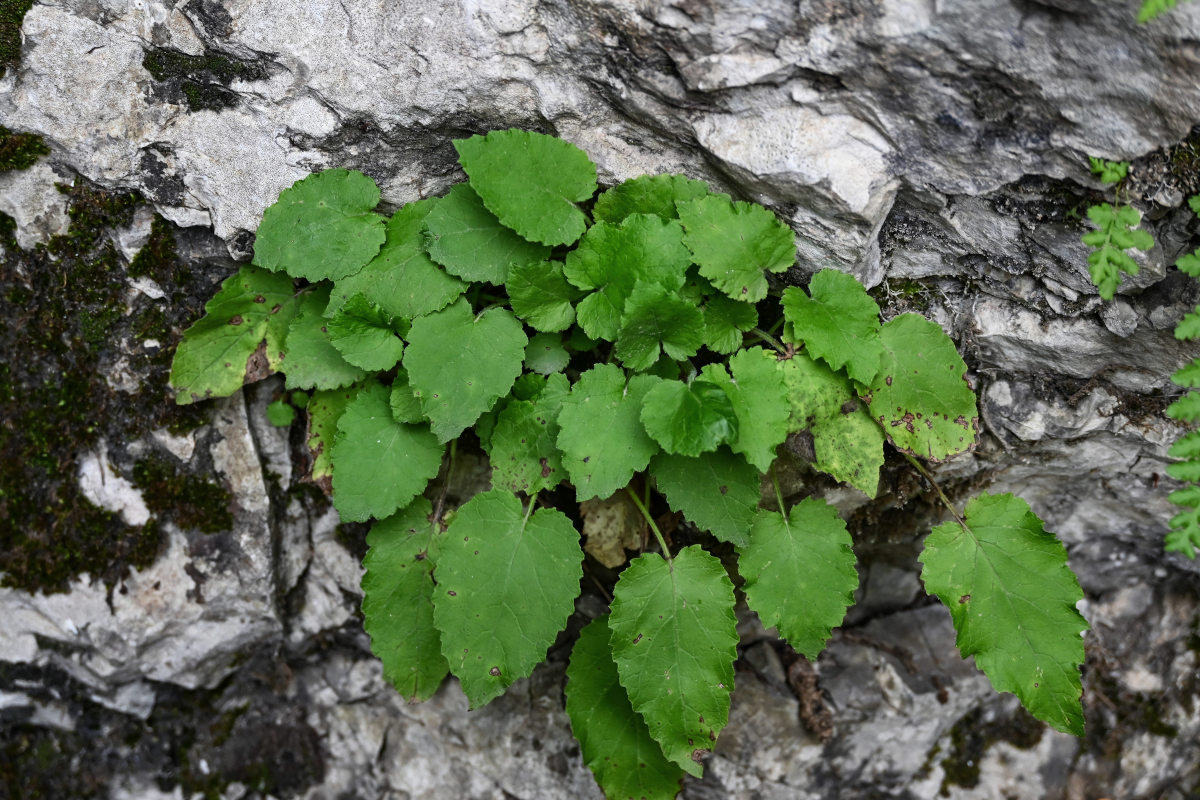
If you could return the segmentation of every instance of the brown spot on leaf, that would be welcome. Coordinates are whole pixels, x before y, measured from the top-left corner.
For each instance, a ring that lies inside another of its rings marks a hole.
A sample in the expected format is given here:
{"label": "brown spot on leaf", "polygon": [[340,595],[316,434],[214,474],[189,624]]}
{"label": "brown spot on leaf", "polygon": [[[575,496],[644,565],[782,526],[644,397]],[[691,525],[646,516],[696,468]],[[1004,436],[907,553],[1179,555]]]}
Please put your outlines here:
{"label": "brown spot on leaf", "polygon": [[229,325],[237,326],[242,324],[244,320],[242,315],[235,315],[229,319]]}
{"label": "brown spot on leaf", "polygon": [[723,485],[719,486],[719,491],[721,495],[726,495],[728,491],[728,487],[726,485]]}
{"label": "brown spot on leaf", "polygon": [[893,382],[893,377],[891,376],[887,376],[886,375],[885,380],[886,385],[891,386]]}
{"label": "brown spot on leaf", "polygon": [[489,669],[489,674],[496,677],[500,676],[501,672],[497,666],[494,666]]}
{"label": "brown spot on leaf", "polygon": [[457,596],[456,592],[452,590],[448,590],[447,594],[450,596]]}
{"label": "brown spot on leaf", "polygon": [[961,604],[966,602],[971,599],[971,594],[964,594],[959,598],[958,602]]}
{"label": "brown spot on leaf", "polygon": [[641,641],[643,637],[643,634],[639,633],[633,642],[635,644]]}
{"label": "brown spot on leaf", "polygon": [[254,298],[254,302],[260,304],[265,303],[266,299],[264,295],[259,294]]}

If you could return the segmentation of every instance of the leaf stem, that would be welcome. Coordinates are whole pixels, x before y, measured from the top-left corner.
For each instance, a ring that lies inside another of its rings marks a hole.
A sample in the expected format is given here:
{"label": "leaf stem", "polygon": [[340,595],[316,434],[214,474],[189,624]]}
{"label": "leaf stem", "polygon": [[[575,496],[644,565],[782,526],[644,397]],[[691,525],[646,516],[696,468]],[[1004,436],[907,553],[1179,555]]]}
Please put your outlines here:
{"label": "leaf stem", "polygon": [[637,493],[626,487],[626,491],[645,519],[649,527],[656,537],[662,550],[663,555],[669,563],[672,562],[672,557],[664,537],[649,512],[646,504],[638,497]]}
{"label": "leaf stem", "polygon": [[772,481],[778,506],[779,511],[786,521],[787,515],[786,508],[780,485],[776,471],[772,468],[771,473]]}
{"label": "leaf stem", "polygon": [[915,467],[933,488],[945,506],[964,529],[967,528],[965,520],[958,512],[956,508],[940,488],[933,478],[932,474],[914,457],[907,453],[902,453],[907,460]]}
{"label": "leaf stem", "polygon": [[761,329],[756,327],[749,332],[766,343],[780,353],[786,355],[787,351],[777,339]]}
{"label": "leaf stem", "polygon": [[435,525],[440,523],[449,489],[456,458],[457,439],[453,439],[450,444],[448,452],[448,463],[445,478],[443,484],[439,493],[432,517],[432,521]]}

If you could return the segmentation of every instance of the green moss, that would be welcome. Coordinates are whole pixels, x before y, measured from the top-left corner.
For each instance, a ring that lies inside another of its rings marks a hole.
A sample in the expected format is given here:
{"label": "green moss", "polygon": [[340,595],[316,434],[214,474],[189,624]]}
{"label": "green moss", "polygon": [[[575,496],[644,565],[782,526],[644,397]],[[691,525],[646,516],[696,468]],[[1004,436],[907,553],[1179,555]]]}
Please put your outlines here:
{"label": "green moss", "polygon": [[[0,520],[0,554],[4,583],[33,591],[61,591],[83,571],[113,587],[130,568],[150,565],[159,552],[162,537],[156,525],[130,527],[116,514],[93,506],[79,490],[79,458],[103,439],[114,445],[119,463],[121,445],[160,427],[183,428],[200,423],[204,411],[173,405],[165,383],[177,322],[197,314],[196,301],[181,302],[178,308],[139,297],[130,300],[123,260],[112,244],[109,231],[129,223],[141,197],[127,192],[105,192],[77,179],[74,186],[59,188],[67,195],[69,230],[26,252],[16,245],[13,220],[0,214],[0,319],[0,420]],[[142,331],[152,331],[162,348],[129,348],[122,356],[134,371],[148,376],[144,387],[132,394],[113,391],[106,380],[121,340],[137,342]],[[177,296],[204,297],[211,287],[172,283],[165,261],[173,246],[159,240],[155,253],[142,260],[167,278],[163,288]],[[159,227],[160,238],[171,234]]]}
{"label": "green moss", "polygon": [[134,484],[141,489],[148,509],[161,519],[172,519],[180,528],[200,530],[206,534],[230,530],[234,524],[230,509],[231,498],[228,492],[220,486],[197,477],[179,473],[173,466],[163,461],[140,461],[135,464],[132,472]]}
{"label": "green moss", "polygon": [[143,60],[143,66],[155,80],[164,85],[169,93],[178,92],[192,111],[205,109],[218,110],[236,105],[237,95],[226,87],[235,80],[258,80],[266,77],[266,71],[260,64],[234,59],[224,54],[209,50],[199,56],[161,48],[147,50]]}
{"label": "green moss", "polygon": [[0,173],[10,171],[27,169],[35,163],[41,156],[47,155],[51,152],[40,135],[29,133],[15,133],[0,124]]}
{"label": "green moss", "polygon": [[16,66],[19,62],[20,56],[21,38],[20,29],[25,15],[33,5],[33,0],[0,0],[0,78],[5,75],[7,68]]}
{"label": "green moss", "polygon": [[1023,708],[1019,708],[1012,716],[985,721],[983,709],[973,710],[958,720],[949,732],[950,746],[949,753],[940,763],[944,773],[940,791],[942,796],[950,796],[949,787],[953,785],[969,788],[977,787],[980,777],[980,766],[988,748],[998,741],[1004,741],[1020,749],[1030,749],[1039,744],[1046,726],[1034,718]]}

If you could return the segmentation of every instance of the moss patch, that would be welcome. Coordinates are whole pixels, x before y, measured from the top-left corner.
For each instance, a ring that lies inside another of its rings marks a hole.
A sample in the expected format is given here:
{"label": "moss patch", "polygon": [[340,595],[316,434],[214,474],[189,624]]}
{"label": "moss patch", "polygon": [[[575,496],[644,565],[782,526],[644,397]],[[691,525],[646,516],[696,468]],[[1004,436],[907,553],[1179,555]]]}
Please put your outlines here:
{"label": "moss patch", "polygon": [[[128,224],[141,199],[134,193],[101,191],[78,179],[75,186],[59,188],[66,194],[70,222],[67,232],[24,252],[16,246],[13,220],[0,214],[0,239],[5,244],[0,273],[0,374],[0,520],[0,567],[3,583],[33,591],[62,591],[71,579],[84,571],[111,587],[132,567],[146,566],[156,558],[162,540],[156,525],[130,527],[117,515],[92,505],[81,493],[78,479],[80,455],[104,439],[118,447],[162,426],[180,430],[203,422],[203,411],[173,405],[166,384],[171,352],[183,323],[198,315],[201,298],[211,293],[211,287],[173,277],[167,265],[147,255],[172,300],[168,304],[129,294],[125,264],[109,237],[110,230]],[[133,393],[114,391],[105,379],[119,360],[147,380]],[[167,256],[174,250],[160,241],[156,256]],[[145,337],[158,339],[159,348],[141,346]]]}
{"label": "moss patch", "polygon": [[41,157],[50,154],[50,149],[39,135],[28,133],[15,133],[0,124],[0,173],[17,170],[23,170],[29,168]]}
{"label": "moss patch", "polygon": [[14,67],[19,63],[21,40],[20,29],[25,15],[33,5],[33,0],[0,0],[0,77],[4,76],[8,68]]}
{"label": "moss patch", "polygon": [[235,80],[259,80],[266,77],[266,70],[261,64],[250,61],[242,61],[209,49],[202,55],[192,55],[163,48],[155,48],[145,52],[143,66],[159,84],[167,99],[173,102],[186,102],[190,110],[219,110],[236,105],[238,98],[228,87]]}
{"label": "moss patch", "polygon": [[1003,741],[1023,750],[1031,749],[1040,742],[1046,726],[1034,718],[1023,708],[1018,708],[1014,715],[985,722],[982,708],[973,710],[957,721],[949,733],[950,751],[940,763],[944,773],[940,791],[941,796],[949,796],[951,784],[971,789],[979,784],[981,762],[988,748],[998,741]]}
{"label": "moss patch", "polygon": [[142,491],[148,509],[161,519],[172,519],[180,528],[200,530],[206,534],[230,530],[234,524],[230,508],[231,498],[228,492],[219,485],[194,476],[179,473],[172,465],[164,461],[153,460],[136,462],[132,472],[134,484]]}

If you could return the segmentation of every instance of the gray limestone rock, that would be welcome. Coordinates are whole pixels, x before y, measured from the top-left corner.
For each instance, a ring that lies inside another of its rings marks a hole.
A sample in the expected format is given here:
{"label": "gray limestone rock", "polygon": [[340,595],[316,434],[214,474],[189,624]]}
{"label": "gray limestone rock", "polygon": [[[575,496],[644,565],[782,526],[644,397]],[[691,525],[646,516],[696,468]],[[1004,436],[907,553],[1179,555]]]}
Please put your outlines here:
{"label": "gray limestone rock", "polygon": [[[1065,542],[1087,597],[1081,609],[1092,625],[1084,678],[1088,735],[1079,741],[1036,724],[957,653],[948,614],[922,593],[917,558],[922,536],[940,517],[915,473],[889,461],[878,501],[844,489],[829,492],[854,530],[864,578],[855,610],[810,671],[747,611],[731,717],[701,780],[687,779],[683,798],[1184,797],[1200,786],[1199,565],[1160,549],[1169,515],[1166,449],[1182,430],[1164,416],[1172,372],[1196,354],[1170,333],[1199,292],[1168,265],[1195,244],[1193,219],[1177,207],[1200,187],[1194,127],[1200,124],[1200,81],[1195,80],[1200,4],[1185,4],[1150,26],[1134,24],[1135,4],[1088,0],[998,1],[502,0],[362,0],[47,0],[23,18],[21,63],[0,79],[0,118],[8,128],[42,134],[53,154],[30,170],[0,175],[0,210],[14,219],[21,249],[66,231],[66,201],[53,185],[78,175],[110,190],[137,190],[148,204],[110,238],[122,265],[152,236],[150,208],[172,223],[185,260],[216,281],[248,257],[262,212],[293,180],[327,166],[359,168],[376,179],[391,207],[441,192],[461,178],[450,140],[494,128],[523,127],[559,134],[586,149],[607,185],[642,173],[681,172],[770,207],[796,229],[799,263],[787,283],[832,265],[871,285],[888,315],[917,310],[941,323],[959,343],[979,395],[986,432],[977,451],[939,467],[938,478],[960,501],[976,490],[1018,492]],[[385,682],[360,624],[361,526],[344,526],[303,475],[301,433],[268,425],[263,410],[281,389],[270,380],[209,407],[208,425],[186,433],[156,427],[134,442],[107,442],[78,456],[81,493],[134,525],[163,522],[164,542],[156,560],[110,587],[81,574],[59,594],[0,587],[0,761],[57,751],[88,765],[69,776],[28,773],[50,796],[281,798],[600,798],[569,731],[560,688],[574,625],[550,651],[549,662],[488,707],[472,712],[454,679],[425,705],[405,705]],[[1087,170],[1086,155],[1134,159],[1129,192],[1159,240],[1113,303],[1102,304],[1087,278],[1081,210],[1105,197]],[[160,519],[153,500],[126,479],[135,454],[156,453],[228,490],[233,530],[209,535]],[[104,356],[106,383],[131,396],[145,381],[118,346]],[[148,275],[130,281],[128,304],[190,302]],[[174,346],[181,324],[144,339],[149,350]],[[579,601],[583,618],[603,610],[599,595]],[[486,486],[482,466],[467,479]]]}

